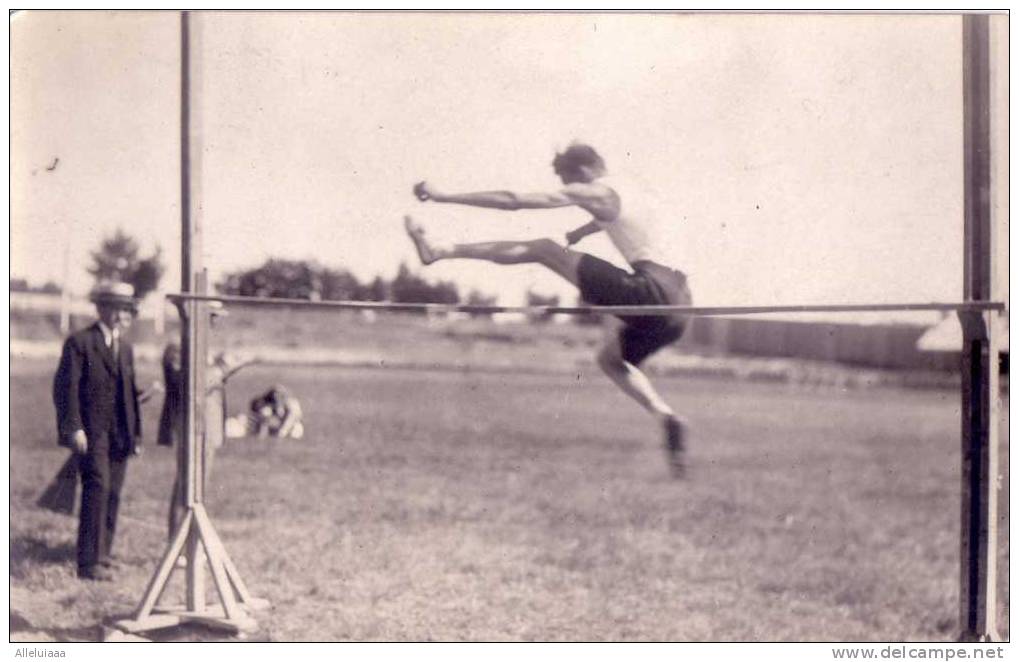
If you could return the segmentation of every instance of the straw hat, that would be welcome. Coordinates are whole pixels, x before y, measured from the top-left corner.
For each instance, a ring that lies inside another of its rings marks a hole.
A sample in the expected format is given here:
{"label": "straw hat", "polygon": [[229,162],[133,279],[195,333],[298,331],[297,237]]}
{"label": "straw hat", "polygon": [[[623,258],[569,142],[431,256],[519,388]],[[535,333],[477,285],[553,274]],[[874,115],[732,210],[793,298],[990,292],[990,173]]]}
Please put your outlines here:
{"label": "straw hat", "polygon": [[134,313],[138,312],[138,302],[135,296],[135,291],[133,286],[127,283],[119,282],[100,282],[94,287],[89,296],[90,301],[98,306],[110,306],[128,309]]}

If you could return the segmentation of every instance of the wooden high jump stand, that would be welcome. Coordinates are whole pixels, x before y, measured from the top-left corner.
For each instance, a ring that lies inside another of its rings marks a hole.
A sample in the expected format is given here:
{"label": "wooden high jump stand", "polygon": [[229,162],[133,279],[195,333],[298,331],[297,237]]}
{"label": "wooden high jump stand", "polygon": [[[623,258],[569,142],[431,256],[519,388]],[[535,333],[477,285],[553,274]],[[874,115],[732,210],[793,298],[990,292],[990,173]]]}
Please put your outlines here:
{"label": "wooden high jump stand", "polygon": [[[184,495],[186,512],[165,551],[132,618],[116,622],[117,627],[128,632],[138,632],[169,627],[188,622],[194,622],[236,633],[254,631],[258,626],[247,610],[267,607],[269,603],[251,596],[218,536],[204,507],[204,488],[206,367],[209,327],[209,303],[191,300],[178,303],[182,324],[182,364],[185,368],[183,427],[187,452],[178,478],[186,487]],[[197,193],[200,183],[199,127],[192,120],[190,109],[191,90],[199,81],[191,57],[193,26],[189,12],[182,12],[181,23],[182,66],[181,77],[181,199],[182,221],[182,290],[186,293],[206,294],[206,279],[200,264],[202,253],[200,214],[201,206]],[[156,607],[179,558],[186,559],[186,603],[178,606]],[[207,562],[220,600],[219,608],[206,604],[204,570]]]}
{"label": "wooden high jump stand", "polygon": [[[1000,405],[999,376],[999,344],[994,325],[996,313],[959,311],[963,334],[961,366],[962,382],[962,478],[960,580],[961,641],[1001,641],[997,629],[997,582],[999,471],[998,460]],[[992,118],[1000,117],[998,105],[992,109],[991,46],[989,16],[968,14],[963,16],[964,200],[964,298],[968,301],[1000,300],[996,265],[998,258],[992,199]]]}

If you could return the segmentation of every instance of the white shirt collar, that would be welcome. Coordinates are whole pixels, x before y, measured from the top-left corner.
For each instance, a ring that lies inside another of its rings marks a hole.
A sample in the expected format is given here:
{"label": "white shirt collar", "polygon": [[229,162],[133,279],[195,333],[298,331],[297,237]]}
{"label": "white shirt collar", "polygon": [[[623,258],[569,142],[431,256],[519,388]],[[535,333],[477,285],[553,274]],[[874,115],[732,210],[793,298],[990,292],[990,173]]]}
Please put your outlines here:
{"label": "white shirt collar", "polygon": [[111,329],[105,325],[105,324],[102,320],[98,320],[98,325],[103,335],[106,346],[109,347],[112,345],[112,341],[114,336],[119,336],[116,330]]}

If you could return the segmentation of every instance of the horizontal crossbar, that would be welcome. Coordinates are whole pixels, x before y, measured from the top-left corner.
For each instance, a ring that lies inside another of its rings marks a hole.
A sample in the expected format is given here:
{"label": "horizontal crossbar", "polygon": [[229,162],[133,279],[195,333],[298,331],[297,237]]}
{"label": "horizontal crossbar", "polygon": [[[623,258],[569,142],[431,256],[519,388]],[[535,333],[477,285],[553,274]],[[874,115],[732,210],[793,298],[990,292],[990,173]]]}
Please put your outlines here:
{"label": "horizontal crossbar", "polygon": [[659,316],[665,314],[681,314],[708,316],[782,313],[834,313],[900,311],[1005,311],[1005,303],[996,301],[977,301],[937,303],[783,305],[767,306],[677,306],[673,305],[615,306],[512,306],[382,302],[368,301],[314,301],[302,299],[224,295],[204,295],[181,293],[166,295],[171,301],[195,301],[220,302],[226,305],[298,307],[321,309],[342,309],[383,311],[448,313],[457,312],[477,314],[520,313],[543,315],[560,314],[576,315],[587,314],[606,314],[636,316]]}

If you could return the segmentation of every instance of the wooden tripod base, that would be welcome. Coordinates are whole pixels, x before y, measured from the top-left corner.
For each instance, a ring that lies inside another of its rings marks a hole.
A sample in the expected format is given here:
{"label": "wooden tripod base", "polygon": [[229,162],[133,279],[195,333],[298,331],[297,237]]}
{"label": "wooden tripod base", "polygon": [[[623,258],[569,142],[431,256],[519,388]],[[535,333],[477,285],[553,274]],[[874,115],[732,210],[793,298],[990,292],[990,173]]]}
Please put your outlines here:
{"label": "wooden tripod base", "polygon": [[[247,611],[267,608],[270,604],[265,600],[252,597],[227,553],[206,512],[202,503],[193,503],[188,509],[160,562],[133,617],[116,622],[116,627],[130,633],[159,629],[190,622],[228,631],[235,634],[257,630],[257,623]],[[181,606],[157,607],[158,602],[179,559],[186,559],[187,603]],[[204,571],[207,564],[220,600],[219,606],[205,605]]]}

